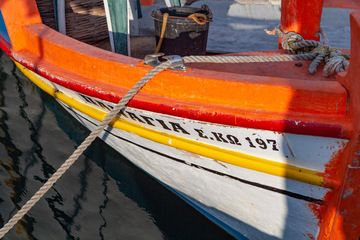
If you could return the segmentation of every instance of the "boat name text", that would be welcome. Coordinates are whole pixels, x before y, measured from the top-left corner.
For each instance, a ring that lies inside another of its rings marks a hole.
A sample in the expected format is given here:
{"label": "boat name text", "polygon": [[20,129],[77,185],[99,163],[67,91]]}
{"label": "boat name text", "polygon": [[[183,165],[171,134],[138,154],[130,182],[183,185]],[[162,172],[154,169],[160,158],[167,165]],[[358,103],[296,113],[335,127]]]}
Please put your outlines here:
{"label": "boat name text", "polygon": [[[160,127],[165,130],[178,133],[185,135],[193,135],[192,133],[196,134],[197,137],[208,141],[210,140],[226,144],[237,145],[239,146],[246,145],[247,147],[265,150],[279,151],[278,144],[276,140],[272,139],[263,139],[258,137],[248,136],[241,137],[226,133],[217,132],[213,131],[205,132],[203,129],[197,128],[188,129],[188,127],[180,123],[172,121],[155,118],[141,114],[135,113],[127,109],[120,114],[127,119],[143,124],[147,125],[151,127]],[[113,106],[90,97],[82,94],[79,94],[83,100],[84,100],[88,103],[95,105],[105,110],[110,111],[113,107]]]}

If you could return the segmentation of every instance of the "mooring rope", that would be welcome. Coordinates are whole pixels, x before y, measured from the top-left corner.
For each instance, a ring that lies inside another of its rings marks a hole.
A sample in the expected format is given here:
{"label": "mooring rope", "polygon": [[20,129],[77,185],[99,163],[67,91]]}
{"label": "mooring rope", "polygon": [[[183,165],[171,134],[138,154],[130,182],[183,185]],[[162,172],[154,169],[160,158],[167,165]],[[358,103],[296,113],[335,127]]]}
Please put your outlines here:
{"label": "mooring rope", "polygon": [[349,56],[341,52],[341,50],[335,48],[331,48],[325,32],[322,29],[320,32],[321,37],[323,38],[321,42],[313,40],[305,40],[300,34],[293,32],[289,32],[285,33],[281,31],[277,26],[272,30],[264,30],[269,35],[275,35],[279,36],[282,40],[281,44],[283,49],[296,54],[313,53],[314,57],[311,64],[309,65],[308,72],[311,74],[315,74],[319,65],[325,62],[325,66],[323,70],[323,76],[329,76],[335,73],[344,72],[346,68],[349,64]]}
{"label": "mooring rope", "polygon": [[116,116],[125,108],[128,103],[139,91],[146,83],[159,73],[171,66],[171,61],[166,61],[157,66],[151,70],[133,86],[105,117],[99,124],[86,138],[71,155],[57,170],[36,193],[23,206],[0,230],[0,238],[4,237],[7,232],[14,227],[16,223],[26,215],[31,209],[49,190],[58,180],[78,159],[82,154],[92,143],[99,135],[103,131],[105,127],[109,125]]}
{"label": "mooring rope", "polygon": [[293,61],[312,60],[317,55],[314,53],[306,53],[302,54],[294,55],[285,54],[273,55],[265,56],[267,55],[247,56],[189,56],[183,57],[184,62],[187,63],[249,63],[272,62],[282,62]]}
{"label": "mooring rope", "polygon": [[320,33],[323,38],[321,42],[313,40],[305,40],[301,35],[293,32],[284,33],[276,27],[272,30],[265,30],[266,33],[270,35],[277,35],[282,38],[281,44],[283,49],[291,53],[291,54],[266,55],[244,56],[187,56],[183,58],[185,63],[249,63],[272,62],[302,61],[307,60],[312,61],[308,68],[308,72],[311,74],[315,74],[320,64],[325,63],[323,71],[323,76],[329,76],[335,73],[343,72],[349,64],[348,55],[344,54],[338,49],[329,47],[327,38],[324,32]]}

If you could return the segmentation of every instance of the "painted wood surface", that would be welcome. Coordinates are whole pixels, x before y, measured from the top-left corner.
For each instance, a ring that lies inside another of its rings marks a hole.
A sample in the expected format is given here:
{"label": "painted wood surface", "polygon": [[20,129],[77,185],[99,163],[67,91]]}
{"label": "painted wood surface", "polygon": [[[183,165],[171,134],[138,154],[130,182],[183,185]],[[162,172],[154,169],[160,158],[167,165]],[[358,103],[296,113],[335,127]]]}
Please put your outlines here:
{"label": "painted wood surface", "polygon": [[[347,93],[341,84],[335,81],[317,81],[319,76],[292,76],[298,67],[291,63],[284,63],[279,66],[270,65],[269,69],[283,70],[286,74],[280,78],[272,76],[247,75],[239,73],[208,71],[199,70],[195,68],[185,72],[177,72],[167,71],[153,79],[156,84],[150,84],[142,90],[137,99],[129,103],[133,106],[152,111],[157,111],[168,114],[224,124],[259,128],[280,131],[286,129],[287,132],[337,137],[348,137],[351,133],[346,122],[347,114]],[[44,76],[64,85],[70,85],[77,90],[104,99],[115,102],[122,96],[124,90],[131,86],[135,80],[143,76],[150,69],[142,64],[138,60],[105,51],[68,38],[42,25],[36,9],[36,4],[31,4],[31,0],[20,0],[16,2],[8,0],[1,6],[12,43],[12,51],[21,50],[21,54],[16,55],[17,60],[29,63],[29,65],[40,69],[33,69],[39,72]],[[25,21],[17,21],[17,19],[28,19]],[[144,96],[151,96],[151,101]],[[18,7],[25,10],[17,11]],[[174,110],[173,104],[178,105]],[[166,99],[173,99],[169,103]]]}
{"label": "painted wood surface", "polygon": [[168,7],[181,6],[181,4],[180,0],[164,0],[166,4]]}
{"label": "painted wood surface", "polygon": [[[330,189],[260,172],[242,168],[231,164],[218,162],[213,159],[190,153],[186,151],[152,141],[132,133],[108,126],[100,137],[107,143],[125,156],[136,165],[156,178],[187,201],[211,220],[218,224],[235,237],[240,239],[244,236],[251,239],[277,239],[281,238],[302,239],[315,238],[319,231],[317,213],[313,210],[321,207],[323,200]],[[52,83],[38,75],[21,67],[22,71],[36,83],[41,82],[56,91],[56,95],[67,94],[72,99],[76,98],[80,99],[77,93]],[[91,130],[98,124],[97,120],[59,101],[67,111]],[[102,104],[93,104],[98,106]]]}
{"label": "painted wood surface", "polygon": [[[330,177],[327,172],[329,167],[331,172],[332,162],[336,161],[340,156],[337,154],[346,142],[339,139],[334,139],[338,147],[333,146],[327,142],[324,137],[299,135],[300,139],[304,137],[309,139],[301,139],[295,142],[298,147],[294,146],[290,147],[288,137],[282,136],[283,140],[278,142],[288,147],[288,151],[296,156],[294,149],[298,148],[302,151],[302,145],[304,141],[308,141],[313,145],[317,146],[312,152],[319,155],[323,160],[323,167],[326,167],[325,172],[316,171],[311,167],[303,167],[300,165],[309,160],[307,158],[298,160],[292,163],[286,160],[282,161],[277,159],[271,160],[267,157],[258,156],[253,149],[257,147],[263,150],[267,149],[272,149],[275,153],[280,151],[279,143],[272,138],[264,140],[260,138],[250,139],[271,131],[264,130],[248,129],[259,133],[252,132],[251,137],[245,135],[250,133],[243,132],[246,128],[238,128],[231,126],[227,126],[233,131],[237,129],[241,131],[236,136],[228,134],[224,134],[224,129],[221,129],[221,125],[200,122],[183,118],[179,121],[174,116],[164,116],[157,113],[153,116],[146,116],[146,112],[142,110],[138,117],[134,112],[125,111],[124,117],[134,120],[134,124],[123,118],[119,119],[113,123],[113,127],[128,131],[155,142],[177,148],[222,162],[231,164],[240,167],[299,181],[310,184],[335,188],[338,186],[338,179]],[[81,94],[76,93],[68,89],[62,87],[58,87],[55,95],[55,90],[52,84],[48,84],[43,78],[39,78],[23,66],[19,64],[17,64],[34,82],[37,85],[46,92],[85,114],[97,120],[103,119],[105,112],[111,109],[111,105]],[[237,145],[241,146],[245,141],[249,150],[234,150],[221,147],[222,143]],[[204,125],[214,126],[213,130],[203,131],[200,126],[196,126],[197,123]],[[150,126],[156,126],[153,122],[158,122],[159,129],[152,130]],[[208,133],[208,139],[213,141],[212,145],[203,140]],[[332,154],[324,155],[318,153],[335,150]],[[314,144],[314,140],[319,139],[323,144]],[[142,127],[139,123],[147,123],[149,126]],[[316,161],[311,161],[310,165],[316,165]],[[245,138],[244,142],[239,142],[240,138]],[[92,107],[88,105],[89,103],[97,107]],[[178,133],[187,134],[183,136],[177,134]],[[188,121],[188,127],[184,124]],[[194,133],[191,138],[191,131]],[[84,103],[81,102],[79,98],[81,98]],[[265,144],[269,144],[269,148]],[[166,130],[170,131],[168,134]]]}
{"label": "painted wood surface", "polygon": [[124,0],[120,1],[118,0],[104,0],[107,22],[109,31],[109,35],[112,51],[122,54],[126,55],[130,55],[130,43],[129,41],[130,37],[129,14],[129,0]]}
{"label": "painted wood surface", "polygon": [[320,25],[321,19],[322,14],[323,0],[310,1],[298,0],[282,0],[281,5],[281,12],[282,10],[281,18],[281,30],[285,32],[290,32],[292,31],[298,33],[306,39],[310,39],[319,40]]}
{"label": "painted wood surface", "polygon": [[[318,204],[286,195],[275,191],[266,190],[267,186],[274,190],[275,186],[288,191],[297,189],[301,193],[307,193],[314,197],[323,198],[327,191],[326,189],[283,179],[277,177],[237,168],[232,165],[218,163],[210,159],[184,152],[180,150],[152,142],[132,134],[115,129],[111,129],[111,133],[104,132],[101,138],[107,143],[125,156],[136,165],[182,196],[202,210],[204,214],[235,237],[239,239],[244,236],[250,239],[308,239],[308,236],[316,236],[318,229],[318,220],[309,205],[319,206]],[[91,130],[97,122],[70,108],[65,107],[75,118]],[[265,184],[265,188],[252,186],[250,182],[260,185]]]}
{"label": "painted wood surface", "polygon": [[[338,239],[357,239],[360,234],[358,221],[359,211],[359,201],[358,130],[359,116],[358,92],[357,75],[358,50],[359,14],[352,14],[353,42],[351,71],[346,78],[346,85],[342,82],[340,87],[337,81],[315,81],[308,81],[311,77],[306,78],[301,75],[296,79],[291,79],[291,71],[287,71],[290,78],[283,76],[285,83],[274,77],[261,77],[253,75],[247,77],[240,73],[233,74],[204,71],[199,72],[193,68],[191,72],[176,74],[170,71],[164,73],[144,91],[154,99],[152,94],[162,86],[167,87],[158,94],[177,93],[169,97],[174,100],[165,112],[162,107],[161,113],[169,113],[169,115],[190,116],[194,119],[245,127],[242,118],[246,115],[248,126],[279,131],[285,130],[303,134],[318,134],[325,136],[351,138],[350,147],[346,147],[337,160],[331,163],[334,170],[326,174],[343,179],[344,188],[333,190],[323,198],[326,209],[322,207],[312,209],[315,213],[309,216],[318,216],[321,221],[320,239],[329,239],[331,235]],[[16,1],[1,1],[1,8],[12,43],[12,47],[0,43],[1,47],[14,59],[23,63],[49,80],[71,88],[113,102],[117,101],[123,90],[114,91],[114,85],[106,86],[107,84],[119,81],[118,76],[125,76],[121,81],[125,88],[150,69],[140,65],[136,60],[98,50],[72,40],[42,25],[34,0],[18,0]],[[189,107],[177,104],[190,101],[200,107],[191,115],[187,115]],[[197,99],[181,99],[183,92],[191,92],[190,96],[203,96],[206,101],[202,102]],[[163,99],[157,102],[149,110],[158,110],[164,103]],[[218,116],[226,111],[221,106],[232,106],[231,114]],[[241,89],[264,89],[247,95]],[[302,131],[309,128],[311,123],[315,124],[315,130],[322,129],[322,131]],[[94,84],[81,89],[81,84],[90,82]],[[211,117],[207,115],[215,109],[219,112]],[[294,207],[292,212],[306,213],[310,210],[298,211]],[[294,229],[302,227],[301,223],[291,225]],[[310,217],[309,226],[316,226],[316,221],[312,221]],[[278,108],[273,109],[268,102],[274,102]],[[256,110],[268,113],[251,115]],[[249,101],[260,105],[243,105]],[[139,96],[144,103],[149,100],[143,96]],[[349,99],[339,103],[333,99]],[[176,83],[177,89],[167,89]],[[239,114],[236,109],[247,109]],[[290,128],[284,123],[288,121],[292,124]],[[111,71],[116,79],[108,76]],[[213,93],[210,89],[216,89],[217,95]],[[211,84],[215,79],[220,80],[215,84]],[[273,89],[283,88],[278,93]],[[209,102],[219,104],[214,106],[209,105]],[[267,196],[258,194],[258,199]],[[283,69],[290,69],[285,63]],[[216,95],[218,99],[208,99]],[[137,150],[128,148],[131,153]],[[306,113],[312,116],[309,118],[305,117]],[[266,125],[257,123],[266,121]],[[350,99],[350,106],[345,104]],[[287,187],[292,184],[282,183]],[[286,102],[291,105],[280,105]],[[104,82],[96,82],[99,78]],[[254,96],[262,96],[255,100]],[[328,128],[320,128],[325,124]],[[262,179],[255,175],[254,179]],[[304,232],[312,234],[312,230]],[[277,125],[277,120],[281,120],[280,124]],[[280,237],[287,236],[284,232]],[[137,103],[143,107],[149,106]],[[215,102],[221,98],[222,102]],[[313,238],[313,234],[306,236]],[[284,199],[280,201],[291,202]],[[268,84],[265,88],[262,84]],[[232,92],[237,93],[233,97]],[[244,99],[238,99],[239,95]],[[286,225],[283,229],[288,229]]]}
{"label": "painted wood surface", "polygon": [[360,2],[357,0],[324,0],[324,5],[325,7],[334,8],[346,8],[359,10],[360,8]]}
{"label": "painted wood surface", "polygon": [[55,4],[54,5],[56,9],[55,9],[57,25],[58,29],[58,31],[64,34],[66,34],[66,25],[65,8],[65,0],[54,0]]}
{"label": "painted wood surface", "polygon": [[[135,124],[138,124],[144,127],[171,134],[217,146],[224,148],[242,152],[260,158],[306,168],[321,172],[325,172],[325,165],[340,151],[346,146],[347,140],[343,139],[301,135],[254,129],[211,124],[203,122],[186,119],[137,109],[128,107],[122,116]],[[77,99],[98,108],[109,111],[115,104],[103,100],[80,94],[64,89],[68,94]]]}

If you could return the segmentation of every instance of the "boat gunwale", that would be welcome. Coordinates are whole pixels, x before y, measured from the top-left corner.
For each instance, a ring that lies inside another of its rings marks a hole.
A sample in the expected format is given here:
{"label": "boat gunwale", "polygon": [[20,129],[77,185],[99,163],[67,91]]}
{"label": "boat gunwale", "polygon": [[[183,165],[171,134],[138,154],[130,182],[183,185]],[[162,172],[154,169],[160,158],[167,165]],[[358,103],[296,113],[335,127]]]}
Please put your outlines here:
{"label": "boat gunwale", "polygon": [[[301,116],[302,120],[292,120],[297,117],[289,115],[283,116],[279,114],[278,119],[266,119],[266,114],[259,113],[253,114],[259,118],[255,119],[242,117],[235,117],[232,115],[224,113],[216,113],[216,118],[210,114],[208,116],[206,113],[202,114],[198,111],[191,111],[187,105],[177,102],[176,104],[168,105],[161,103],[165,98],[161,98],[140,93],[138,96],[130,101],[129,106],[145,110],[196,120],[204,121],[212,123],[266,130],[299,134],[308,135],[313,135],[327,137],[344,138],[348,138],[349,135],[347,119],[340,117],[338,118],[330,116],[331,120],[327,122],[326,121],[313,123],[314,117],[308,117],[304,114]],[[114,103],[118,102],[121,98],[117,95],[108,92],[98,91],[86,85],[86,86],[74,83],[70,83],[62,78],[56,78],[53,74],[48,74],[41,69],[35,69],[29,64],[23,61],[19,61],[13,58],[14,61],[17,61],[41,76],[55,83],[68,88],[74,91],[98,98],[102,100]],[[241,114],[246,116],[246,111]],[[153,99],[159,100],[154,103]],[[182,112],[181,108],[187,109]],[[173,109],[175,105],[177,109]],[[125,93],[125,88],[122,92]],[[329,118],[329,116],[324,117]]]}
{"label": "boat gunwale", "polygon": [[[258,157],[230,149],[227,149],[222,147],[172,134],[144,127],[138,124],[129,121],[123,118],[117,118],[112,121],[111,126],[117,129],[132,133],[149,140],[196,154],[207,157],[236,166],[272,175],[286,178],[313,185],[328,188],[334,188],[338,186],[338,181],[329,177],[323,172],[318,171],[285,163],[279,162]],[[104,118],[106,114],[104,110],[80,101],[68,95],[64,92],[45,82],[38,77],[35,72],[20,63],[15,63],[22,73],[32,81],[39,88],[51,96],[72,108],[98,121]]]}
{"label": "boat gunwale", "polygon": [[[328,137],[348,138],[350,134],[347,112],[347,94],[345,88],[337,81],[315,83],[291,79],[286,82],[280,78],[235,74],[217,73],[222,79],[216,79],[216,73],[207,70],[199,70],[200,76],[196,76],[197,69],[190,69],[186,72],[167,71],[162,73],[147,85],[129,105],[141,109],[208,122],[276,131]],[[122,94],[133,85],[136,79],[140,79],[152,67],[144,65],[137,59],[99,49],[61,34],[42,24],[36,4],[25,5],[26,9],[17,12],[23,21],[14,21],[15,16],[5,16],[5,20],[10,21],[11,56],[17,61],[21,62],[22,54],[27,52],[32,53],[35,57],[27,63],[29,68],[53,82],[110,102],[117,102]],[[111,89],[107,91],[98,87],[97,84],[112,83],[118,82],[111,75],[121,72],[123,90],[115,93]],[[79,75],[84,78],[93,75],[87,80],[94,80],[93,84],[74,83],[71,78],[65,79],[60,76],[66,73]],[[252,93],[246,93],[247,89],[255,87],[259,90],[257,94],[262,98],[261,92],[267,95],[267,102],[254,98]],[[45,66],[39,66],[44,60],[54,65],[57,73],[47,71]],[[6,9],[5,14],[9,13],[12,8],[20,8],[15,4],[8,2],[1,7]],[[172,91],[182,97],[166,97],[167,89],[171,85],[177,85],[168,92]],[[284,96],[280,96],[280,101],[273,100],[271,89],[276,90],[278,94],[284,92]],[[198,86],[195,90],[200,92],[184,92],[184,87],[190,89],[196,81]],[[200,78],[209,72],[212,78]],[[195,101],[192,95],[202,98],[201,101]],[[233,76],[237,76],[238,81],[230,80]],[[88,71],[78,72],[84,66]],[[236,89],[243,92],[235,95]],[[311,107],[307,98],[312,98]],[[203,96],[205,89],[210,92]],[[242,96],[245,92],[250,99]],[[293,105],[287,106],[288,100]],[[93,61],[99,61],[96,66]],[[279,108],[279,102],[284,105]],[[214,97],[209,101],[208,96]],[[177,87],[182,84],[183,89]],[[65,56],[63,51],[68,51]],[[103,80],[104,75],[108,80]],[[294,105],[293,98],[297,101]],[[63,55],[68,58],[62,59]]]}

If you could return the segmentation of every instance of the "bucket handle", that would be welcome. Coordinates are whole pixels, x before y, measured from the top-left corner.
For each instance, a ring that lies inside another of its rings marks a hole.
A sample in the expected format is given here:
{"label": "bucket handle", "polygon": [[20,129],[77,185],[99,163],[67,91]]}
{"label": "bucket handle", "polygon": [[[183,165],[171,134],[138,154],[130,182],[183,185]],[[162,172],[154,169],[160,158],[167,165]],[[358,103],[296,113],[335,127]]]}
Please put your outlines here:
{"label": "bucket handle", "polygon": [[205,25],[208,21],[208,19],[206,15],[201,13],[194,13],[190,15],[189,14],[188,19],[194,20],[193,21],[200,25]]}
{"label": "bucket handle", "polygon": [[163,16],[162,28],[161,31],[159,41],[156,47],[155,53],[159,53],[160,49],[161,48],[165,33],[168,20],[169,16],[169,14],[168,13],[164,13]]}

